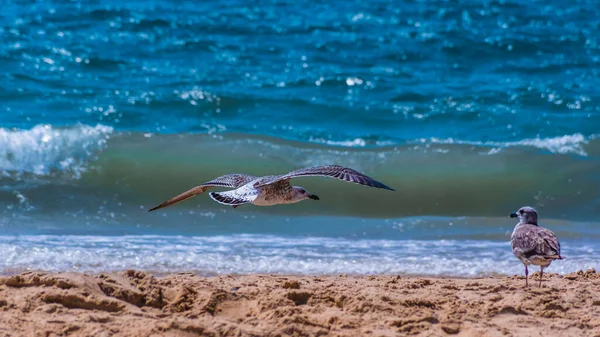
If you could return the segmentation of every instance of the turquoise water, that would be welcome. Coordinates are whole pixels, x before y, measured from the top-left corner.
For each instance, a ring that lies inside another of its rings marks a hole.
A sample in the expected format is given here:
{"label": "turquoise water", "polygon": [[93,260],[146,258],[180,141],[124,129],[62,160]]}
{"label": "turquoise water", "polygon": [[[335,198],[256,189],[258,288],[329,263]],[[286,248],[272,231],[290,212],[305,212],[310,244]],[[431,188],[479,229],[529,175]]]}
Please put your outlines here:
{"label": "turquoise water", "polygon": [[[277,2],[207,1],[191,4],[162,1],[70,3],[56,2],[4,2],[0,14],[0,250],[0,274],[30,269],[99,271],[137,268],[161,273],[187,270],[205,274],[261,272],[278,273],[388,273],[454,275],[480,275],[521,272],[522,265],[511,254],[508,241],[514,222],[506,216],[525,204],[537,207],[543,224],[558,233],[566,259],[553,264],[548,271],[564,273],[600,265],[600,207],[600,7],[592,0],[567,3],[557,1],[365,2]],[[145,210],[191,187],[226,173],[275,174],[306,166],[336,163],[355,168],[396,189],[393,193],[322,178],[302,178],[294,181],[322,199],[291,205],[261,208],[250,205],[233,210],[213,202],[205,195],[150,214]]]}

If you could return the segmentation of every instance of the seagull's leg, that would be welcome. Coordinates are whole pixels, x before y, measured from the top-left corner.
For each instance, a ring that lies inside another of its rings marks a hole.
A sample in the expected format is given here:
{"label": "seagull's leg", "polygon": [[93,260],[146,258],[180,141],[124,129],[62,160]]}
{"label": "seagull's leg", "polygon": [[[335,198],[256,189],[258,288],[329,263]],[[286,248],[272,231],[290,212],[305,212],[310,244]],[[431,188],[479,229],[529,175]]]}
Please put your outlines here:
{"label": "seagull's leg", "polygon": [[542,283],[543,271],[544,267],[541,267],[540,277],[539,286],[540,288]]}
{"label": "seagull's leg", "polygon": [[528,269],[527,265],[525,265],[525,269],[526,281],[526,287],[528,287]]}

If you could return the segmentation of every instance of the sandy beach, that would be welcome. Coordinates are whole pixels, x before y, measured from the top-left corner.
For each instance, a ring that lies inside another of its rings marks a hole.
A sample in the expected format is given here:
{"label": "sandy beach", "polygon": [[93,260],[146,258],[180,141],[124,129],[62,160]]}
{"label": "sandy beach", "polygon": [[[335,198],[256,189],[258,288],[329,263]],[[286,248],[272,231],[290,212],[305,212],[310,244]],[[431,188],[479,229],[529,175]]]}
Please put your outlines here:
{"label": "sandy beach", "polygon": [[545,274],[542,288],[537,287],[538,274],[534,273],[529,289],[524,289],[524,277],[442,278],[387,276],[295,276],[261,275],[201,277],[190,274],[174,274],[158,277],[143,272],[131,270],[119,273],[89,275],[78,273],[28,273],[0,278],[0,336],[404,336],[600,336],[600,275],[593,270],[565,275]]}

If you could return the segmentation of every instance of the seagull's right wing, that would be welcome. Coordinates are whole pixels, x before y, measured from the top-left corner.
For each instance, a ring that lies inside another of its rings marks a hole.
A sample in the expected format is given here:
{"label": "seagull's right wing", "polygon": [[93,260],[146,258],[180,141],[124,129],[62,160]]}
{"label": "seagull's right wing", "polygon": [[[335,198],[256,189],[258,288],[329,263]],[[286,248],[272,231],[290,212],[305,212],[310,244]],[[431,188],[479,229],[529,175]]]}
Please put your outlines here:
{"label": "seagull's right wing", "polygon": [[291,178],[306,176],[320,176],[329,177],[349,182],[372,187],[387,189],[393,191],[395,190],[378,181],[353,169],[337,165],[330,165],[326,166],[322,166],[307,168],[296,170],[284,175],[266,177],[258,181],[254,185],[255,188],[275,183],[279,181],[293,179]]}
{"label": "seagull's right wing", "polygon": [[152,211],[169,206],[188,199],[200,194],[213,187],[223,187],[238,188],[257,178],[249,175],[241,174],[226,174],[228,175],[221,176],[201,185],[195,187],[183,193],[164,202],[163,203],[148,210],[148,212]]}

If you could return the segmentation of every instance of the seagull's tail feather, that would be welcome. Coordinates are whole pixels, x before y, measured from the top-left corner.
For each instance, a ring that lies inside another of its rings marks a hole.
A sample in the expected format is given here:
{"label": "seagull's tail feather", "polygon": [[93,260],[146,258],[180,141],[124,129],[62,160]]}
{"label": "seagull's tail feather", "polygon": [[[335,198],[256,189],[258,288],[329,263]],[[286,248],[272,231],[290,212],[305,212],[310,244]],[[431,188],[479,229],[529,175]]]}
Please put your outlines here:
{"label": "seagull's tail feather", "polygon": [[243,194],[236,190],[221,192],[210,192],[209,195],[213,200],[221,204],[237,207],[238,206],[247,203],[249,203],[255,200],[257,196],[256,194]]}

